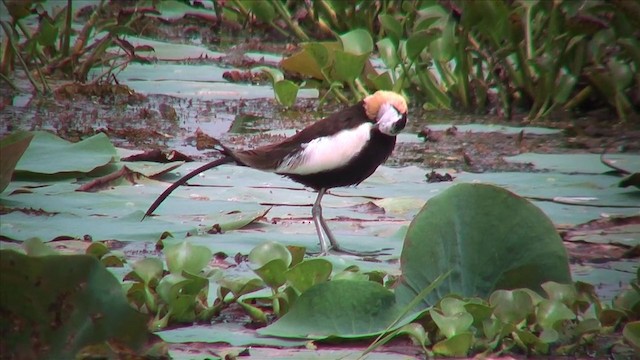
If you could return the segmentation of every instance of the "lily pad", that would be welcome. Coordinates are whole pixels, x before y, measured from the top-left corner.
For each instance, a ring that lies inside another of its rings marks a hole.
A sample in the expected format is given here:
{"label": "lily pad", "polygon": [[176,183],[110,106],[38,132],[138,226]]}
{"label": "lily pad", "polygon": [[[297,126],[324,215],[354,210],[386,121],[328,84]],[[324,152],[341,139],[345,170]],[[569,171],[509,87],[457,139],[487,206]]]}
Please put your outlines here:
{"label": "lily pad", "polygon": [[421,304],[422,309],[435,303],[445,294],[455,293],[467,297],[477,296],[488,297],[494,290],[524,287],[542,292],[541,284],[550,280],[567,284],[571,279],[566,251],[551,221],[535,206],[514,194],[495,186],[480,184],[457,184],[430,200],[410,225],[401,256],[402,277],[396,290],[399,303],[406,304],[441,274],[453,269],[452,275]]}
{"label": "lily pad", "polygon": [[4,287],[12,288],[12,292],[3,291],[0,297],[0,305],[3,315],[0,331],[3,335],[0,345],[3,356],[37,358],[75,358],[77,353],[86,346],[100,344],[114,340],[129,347],[134,351],[140,349],[148,337],[146,326],[147,316],[137,312],[129,305],[116,278],[100,264],[96,257],[85,255],[59,255],[36,257],[31,257],[9,250],[0,250],[0,280]]}
{"label": "lily pad", "polygon": [[61,173],[87,173],[111,162],[116,155],[116,150],[104,133],[100,133],[76,143],[71,143],[47,132],[39,131],[34,133],[34,138],[22,157],[16,166],[16,171],[49,175]]}

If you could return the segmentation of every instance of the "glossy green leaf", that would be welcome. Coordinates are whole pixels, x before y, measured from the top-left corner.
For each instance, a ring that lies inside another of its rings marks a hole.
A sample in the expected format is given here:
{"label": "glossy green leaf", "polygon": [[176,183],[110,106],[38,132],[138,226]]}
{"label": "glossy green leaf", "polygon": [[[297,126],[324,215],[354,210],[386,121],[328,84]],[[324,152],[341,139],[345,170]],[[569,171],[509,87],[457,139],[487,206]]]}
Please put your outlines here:
{"label": "glossy green leaf", "polygon": [[[411,224],[406,236],[401,258],[402,279],[396,291],[400,303],[408,303],[410,299],[442,273],[453,270],[452,275],[424,301],[423,307],[436,303],[444,294],[455,293],[464,296],[487,296],[497,289],[527,287],[540,292],[542,283],[550,280],[568,284],[571,280],[566,250],[552,223],[539,209],[523,198],[496,186],[481,184],[457,184],[430,199]],[[424,259],[433,259],[425,264]]]}
{"label": "glossy green leaf", "polygon": [[192,274],[198,274],[211,260],[213,255],[210,249],[204,246],[197,245],[193,245],[189,242],[185,241],[180,244],[172,246],[167,246],[164,251],[168,269],[172,273],[177,274],[186,271]]}
{"label": "glossy green leaf", "polygon": [[554,282],[547,282],[541,285],[546,293],[548,298],[552,300],[556,300],[561,302],[568,306],[572,306],[577,300],[578,294],[576,289],[573,284],[561,284]]}
{"label": "glossy green leaf", "polygon": [[340,36],[340,40],[342,44],[343,51],[351,55],[360,56],[364,55],[367,56],[373,51],[374,47],[373,40],[369,32],[363,29],[356,29],[351,31]]}
{"label": "glossy green leaf", "polygon": [[387,34],[395,40],[394,42],[397,43],[400,38],[401,40],[403,33],[402,24],[393,15],[387,14],[382,14],[378,16],[380,23]]}
{"label": "glossy green leaf", "polygon": [[318,258],[316,259],[308,259],[298,264],[287,271],[285,275],[288,283],[292,286],[301,294],[314,285],[327,281],[332,271],[332,264],[324,259]]}
{"label": "glossy green leaf", "polygon": [[557,300],[543,300],[537,307],[536,314],[536,318],[539,325],[544,329],[553,328],[558,321],[568,320],[572,320],[576,318],[576,315],[563,303]]}
{"label": "glossy green leaf", "polygon": [[398,65],[399,61],[396,46],[392,40],[388,38],[381,39],[376,44],[379,53],[382,60],[388,68],[393,69]]}
{"label": "glossy green leaf", "polygon": [[293,82],[289,80],[282,80],[274,83],[274,89],[277,101],[283,106],[287,107],[291,107],[296,103],[297,95],[299,90],[299,86]]}
{"label": "glossy green leaf", "polygon": [[425,30],[412,33],[405,43],[407,60],[410,62],[415,61],[423,50],[433,41],[437,38],[433,33]]}
{"label": "glossy green leaf", "polygon": [[19,131],[4,137],[0,140],[0,150],[3,154],[0,158],[0,192],[4,191],[11,181],[14,170],[18,162],[29,146],[35,134],[29,132]]}
{"label": "glossy green leaf", "polygon": [[103,132],[76,143],[71,143],[47,132],[39,131],[34,133],[33,140],[16,166],[16,171],[43,174],[48,175],[60,173],[86,173],[111,162],[116,155],[116,150]]}
{"label": "glossy green leaf", "polygon": [[162,277],[163,271],[163,264],[161,260],[157,258],[146,258],[136,261],[132,266],[133,270],[140,278],[145,284],[148,284],[155,280],[158,281]]}
{"label": "glossy green leaf", "polygon": [[27,239],[24,243],[25,253],[30,256],[40,256],[57,255],[61,255],[51,247],[44,244],[40,239],[36,238]]}
{"label": "glossy green leaf", "polygon": [[[258,331],[260,334],[283,337],[296,338],[323,339],[332,336],[347,338],[369,337],[386,329],[388,325],[392,323],[400,313],[400,309],[396,304],[394,294],[379,284],[368,281],[333,280],[328,282],[317,284],[302,294],[287,313],[276,322]],[[409,322],[408,318],[396,324],[399,328]]]}
{"label": "glossy green leaf", "polygon": [[489,301],[490,305],[493,307],[495,316],[504,323],[511,324],[518,324],[528,316],[534,309],[532,301],[529,295],[523,291],[518,289],[516,290],[498,290],[491,294]]}
{"label": "glossy green leaf", "polygon": [[286,281],[287,264],[284,260],[280,259],[274,259],[253,271],[270,287],[275,289],[283,285]]}
{"label": "glossy green leaf", "polygon": [[242,0],[253,13],[257,18],[266,23],[272,22],[275,17],[275,10],[270,2],[261,0]]}
{"label": "glossy green leaf", "polygon": [[449,315],[444,315],[434,309],[430,309],[429,312],[433,320],[438,327],[441,333],[448,339],[453,337],[459,334],[468,332],[473,322],[473,316],[465,311]]}
{"label": "glossy green leaf", "polygon": [[[9,250],[0,250],[0,283],[13,291],[1,291],[0,304],[4,318],[0,325],[0,331],[3,335],[2,347],[1,351],[4,356],[24,358],[47,358],[52,359],[73,358],[84,346],[103,344],[108,341],[115,341],[137,352],[147,339],[148,335],[146,327],[147,316],[135,311],[126,300],[117,279],[99,263],[95,257],[86,255],[59,255],[36,257],[31,257]],[[4,349],[5,344],[10,346]]]}
{"label": "glossy green leaf", "polygon": [[267,241],[253,248],[248,257],[254,269],[262,267],[273,260],[281,260],[284,264],[286,269],[291,264],[292,258],[291,254],[285,246],[279,243],[271,241]]}
{"label": "glossy green leaf", "polygon": [[368,54],[358,55],[339,50],[336,50],[334,54],[335,56],[335,62],[333,68],[333,73],[336,80],[347,82],[351,82],[358,78],[364,69],[365,63],[368,59]]}
{"label": "glossy green leaf", "polygon": [[454,357],[465,357],[468,353],[473,343],[473,333],[466,332],[447,339],[434,344],[433,349],[434,353],[445,356]]}

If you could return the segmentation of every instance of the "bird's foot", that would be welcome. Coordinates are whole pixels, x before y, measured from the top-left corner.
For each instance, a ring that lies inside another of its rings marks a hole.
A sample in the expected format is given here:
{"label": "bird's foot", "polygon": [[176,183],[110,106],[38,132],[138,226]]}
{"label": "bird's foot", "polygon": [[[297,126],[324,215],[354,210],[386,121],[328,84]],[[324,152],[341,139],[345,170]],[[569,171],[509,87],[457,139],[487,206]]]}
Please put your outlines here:
{"label": "bird's foot", "polygon": [[355,256],[368,257],[373,256],[392,255],[388,252],[394,249],[390,248],[384,248],[379,250],[367,251],[360,251],[352,250],[341,247],[335,247],[335,246],[326,251],[321,251],[315,252],[307,250],[306,253],[311,256],[326,256],[332,254],[346,254]]}

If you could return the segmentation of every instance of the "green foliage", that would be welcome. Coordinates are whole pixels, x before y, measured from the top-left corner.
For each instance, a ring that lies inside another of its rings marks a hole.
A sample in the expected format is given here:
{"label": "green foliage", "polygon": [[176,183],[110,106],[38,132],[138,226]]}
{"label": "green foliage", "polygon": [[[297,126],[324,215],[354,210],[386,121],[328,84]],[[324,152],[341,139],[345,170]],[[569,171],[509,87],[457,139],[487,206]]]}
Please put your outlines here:
{"label": "green foliage", "polygon": [[486,297],[497,289],[528,288],[541,292],[541,284],[550,280],[566,283],[571,281],[566,251],[551,221],[536,207],[526,200],[501,188],[492,185],[463,183],[455,185],[429,200],[412,222],[406,236],[401,259],[402,278],[396,291],[401,302],[407,303],[425,286],[447,270],[454,270],[449,280],[426,299],[422,307],[434,304],[446,294],[455,293],[464,296],[475,296]]}
{"label": "green foliage", "polygon": [[[348,99],[337,84],[348,85],[358,99],[367,92],[380,89],[400,91],[406,89],[420,96],[425,108],[455,108],[481,112],[496,108],[506,117],[510,117],[515,108],[528,111],[530,119],[542,118],[557,110],[589,109],[592,105],[614,108],[621,120],[637,116],[638,98],[637,94],[640,57],[637,35],[637,18],[640,14],[640,6],[631,1],[456,1],[448,2],[428,1],[418,2],[402,0],[380,1],[356,0],[347,2],[324,0],[285,3],[280,0],[266,0],[261,2],[245,1],[219,2],[226,12],[236,14],[236,22],[243,18],[254,27],[264,22],[281,33],[289,34],[303,41],[302,50],[283,61],[282,66],[285,71],[319,79],[341,101]],[[302,12],[307,16],[294,22],[290,14]],[[374,54],[384,63],[385,68],[374,67]],[[310,41],[310,39],[335,38],[336,42]]]}
{"label": "green foliage", "polygon": [[[10,77],[14,70],[16,60],[20,64],[36,91],[49,93],[50,89],[45,77],[53,75],[84,82],[93,67],[102,66],[107,68],[106,72],[99,76],[96,81],[104,78],[131,62],[147,62],[149,61],[138,53],[153,50],[148,47],[135,47],[121,36],[134,33],[130,25],[144,15],[143,10],[124,13],[104,15],[106,11],[105,1],[101,1],[78,31],[72,29],[73,12],[71,0],[57,13],[51,14],[45,10],[38,0],[10,1],[5,4],[12,21],[1,23],[7,40],[2,45],[1,53],[3,54],[0,64],[0,75],[11,84]],[[24,23],[26,18],[36,13],[38,17],[38,27],[32,30]],[[34,67],[38,74],[42,87],[38,85],[30,73]],[[120,52],[115,52],[110,49],[115,46],[119,48]]]}
{"label": "green foliage", "polygon": [[86,347],[114,342],[138,352],[147,339],[146,317],[131,308],[124,297],[117,279],[99,263],[95,257],[84,255],[59,255],[33,250],[38,246],[35,242],[31,247],[32,256],[24,255],[12,250],[0,250],[0,282],[3,288],[0,297],[0,310],[3,315],[0,324],[0,350],[4,356],[19,358],[74,358],[77,353]]}

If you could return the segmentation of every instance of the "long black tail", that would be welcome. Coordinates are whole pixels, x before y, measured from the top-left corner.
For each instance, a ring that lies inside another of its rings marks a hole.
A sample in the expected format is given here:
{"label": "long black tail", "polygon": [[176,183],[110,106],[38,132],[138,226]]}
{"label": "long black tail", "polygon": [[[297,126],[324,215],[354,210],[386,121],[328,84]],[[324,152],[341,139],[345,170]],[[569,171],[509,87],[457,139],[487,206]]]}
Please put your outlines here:
{"label": "long black tail", "polygon": [[148,209],[142,219],[143,221],[146,216],[151,215],[158,207],[174,190],[180,186],[185,184],[189,180],[201,173],[208,170],[227,163],[235,162],[234,157],[228,156],[215,160],[204,165],[192,171],[176,181],[161,194]]}

